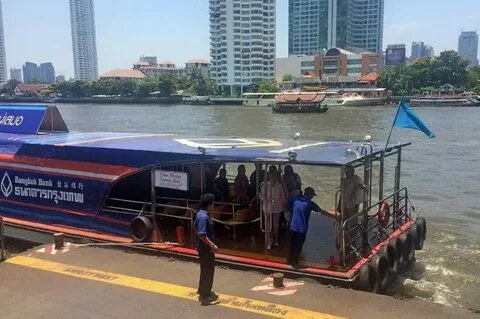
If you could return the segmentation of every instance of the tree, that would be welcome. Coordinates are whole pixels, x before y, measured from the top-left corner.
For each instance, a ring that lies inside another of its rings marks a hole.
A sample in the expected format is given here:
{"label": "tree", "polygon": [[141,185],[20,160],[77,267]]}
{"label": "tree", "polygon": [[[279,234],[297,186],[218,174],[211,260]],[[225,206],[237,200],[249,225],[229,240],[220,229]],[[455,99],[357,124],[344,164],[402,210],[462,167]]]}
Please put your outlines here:
{"label": "tree", "polygon": [[293,80],[293,76],[290,74],[285,74],[282,78],[282,82],[291,82]]}
{"label": "tree", "polygon": [[466,87],[471,90],[476,88],[480,86],[480,67],[478,66],[473,66],[468,72],[466,82]]}
{"label": "tree", "polygon": [[1,93],[7,95],[14,95],[15,88],[16,88],[19,83],[21,83],[20,81],[12,79],[12,80],[7,81],[3,86],[1,90]]}
{"label": "tree", "polygon": [[253,90],[251,90],[257,92],[262,93],[274,93],[279,91],[279,87],[277,82],[274,80],[262,80],[261,82],[257,83]]}
{"label": "tree", "polygon": [[458,53],[452,50],[448,51],[441,52],[439,57],[435,58],[432,63],[433,79],[438,85],[442,85],[448,83],[455,86],[464,86],[466,82],[467,76],[467,68],[469,64],[469,61],[464,59],[458,55]]}

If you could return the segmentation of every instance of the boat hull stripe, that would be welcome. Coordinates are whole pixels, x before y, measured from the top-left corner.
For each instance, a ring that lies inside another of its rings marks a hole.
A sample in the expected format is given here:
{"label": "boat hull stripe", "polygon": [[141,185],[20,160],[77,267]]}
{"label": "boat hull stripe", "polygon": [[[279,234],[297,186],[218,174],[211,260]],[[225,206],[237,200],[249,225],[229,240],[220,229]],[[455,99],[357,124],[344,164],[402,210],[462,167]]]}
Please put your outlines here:
{"label": "boat hull stripe", "polygon": [[36,168],[40,166],[45,167],[49,167],[57,169],[73,170],[76,171],[86,172],[116,176],[120,176],[124,174],[136,171],[137,168],[126,166],[113,165],[94,163],[83,162],[67,160],[62,160],[19,155],[5,154],[0,154],[0,163],[10,163],[27,165],[31,165]]}
{"label": "boat hull stripe", "polygon": [[5,162],[1,162],[0,167],[13,169],[26,170],[36,172],[49,173],[57,175],[65,175],[85,178],[89,179],[93,179],[105,181],[113,181],[120,177],[120,175],[113,175],[91,172],[75,170],[67,169],[63,169],[41,166],[22,164]]}

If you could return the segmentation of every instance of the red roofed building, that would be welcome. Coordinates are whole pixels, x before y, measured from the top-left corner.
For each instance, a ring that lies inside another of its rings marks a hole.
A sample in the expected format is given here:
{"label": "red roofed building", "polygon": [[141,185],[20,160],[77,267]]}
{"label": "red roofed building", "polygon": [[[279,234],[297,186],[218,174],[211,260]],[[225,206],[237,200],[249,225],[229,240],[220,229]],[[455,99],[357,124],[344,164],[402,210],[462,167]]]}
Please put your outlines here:
{"label": "red roofed building", "polygon": [[14,91],[15,95],[19,96],[30,95],[34,94],[35,95],[40,96],[42,91],[47,88],[47,85],[43,84],[35,84],[21,83],[16,86],[16,87]]}

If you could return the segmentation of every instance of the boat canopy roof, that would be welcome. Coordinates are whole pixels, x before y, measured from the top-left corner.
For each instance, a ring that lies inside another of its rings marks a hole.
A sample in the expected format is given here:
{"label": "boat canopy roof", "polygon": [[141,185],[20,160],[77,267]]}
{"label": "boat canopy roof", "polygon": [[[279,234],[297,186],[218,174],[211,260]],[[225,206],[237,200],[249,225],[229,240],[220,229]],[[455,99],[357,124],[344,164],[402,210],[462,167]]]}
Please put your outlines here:
{"label": "boat canopy roof", "polygon": [[[301,139],[288,139],[284,140],[234,137],[226,138],[185,138],[170,134],[126,133],[94,132],[90,133],[68,132],[66,125],[63,132],[55,130],[24,133],[15,133],[7,131],[0,131],[0,156],[8,157],[10,161],[27,157],[28,162],[37,161],[37,165],[42,165],[42,159],[93,163],[120,166],[137,169],[161,165],[175,164],[185,162],[208,162],[212,161],[233,162],[260,162],[301,164],[335,166],[343,166],[358,161],[363,157],[361,149],[364,142],[342,142],[308,141]],[[383,146],[373,145],[373,153],[379,153],[383,151]],[[59,116],[58,122],[64,123],[55,107],[51,117]],[[24,121],[28,121],[28,112],[15,115],[24,117]],[[45,107],[43,116],[50,114]],[[396,148],[408,145],[399,143]],[[3,122],[0,117],[0,127]]]}

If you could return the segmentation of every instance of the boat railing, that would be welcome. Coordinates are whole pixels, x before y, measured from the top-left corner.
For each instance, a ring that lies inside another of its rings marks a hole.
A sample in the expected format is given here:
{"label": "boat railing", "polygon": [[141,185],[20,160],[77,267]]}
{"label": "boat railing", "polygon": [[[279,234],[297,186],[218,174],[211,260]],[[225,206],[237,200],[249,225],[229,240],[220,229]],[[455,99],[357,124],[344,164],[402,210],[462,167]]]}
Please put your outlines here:
{"label": "boat railing", "polygon": [[[340,235],[344,237],[344,246],[342,250],[344,254],[353,253],[360,257],[362,252],[371,250],[375,243],[382,241],[390,236],[390,234],[396,230],[408,220],[411,216],[408,204],[408,189],[404,187],[354,215],[347,218],[342,224]],[[391,201],[390,206],[393,210],[387,223],[383,226],[379,220],[380,206],[385,202]],[[373,210],[375,213],[370,215]],[[361,218],[362,220],[358,222]]]}

